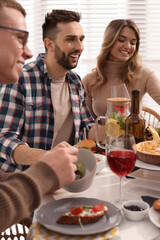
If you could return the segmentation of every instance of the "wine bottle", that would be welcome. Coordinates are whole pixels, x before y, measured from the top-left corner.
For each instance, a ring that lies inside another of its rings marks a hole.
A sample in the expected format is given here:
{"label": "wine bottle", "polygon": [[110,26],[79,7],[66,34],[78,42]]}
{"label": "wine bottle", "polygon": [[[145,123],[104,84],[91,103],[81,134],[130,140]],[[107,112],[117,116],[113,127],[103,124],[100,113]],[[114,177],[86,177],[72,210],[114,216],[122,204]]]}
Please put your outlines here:
{"label": "wine bottle", "polygon": [[136,143],[140,142],[145,140],[145,121],[141,115],[140,116],[139,107],[139,97],[140,91],[138,90],[132,90],[131,93],[131,114],[126,118],[125,123],[125,133],[128,134],[133,134],[135,138]]}

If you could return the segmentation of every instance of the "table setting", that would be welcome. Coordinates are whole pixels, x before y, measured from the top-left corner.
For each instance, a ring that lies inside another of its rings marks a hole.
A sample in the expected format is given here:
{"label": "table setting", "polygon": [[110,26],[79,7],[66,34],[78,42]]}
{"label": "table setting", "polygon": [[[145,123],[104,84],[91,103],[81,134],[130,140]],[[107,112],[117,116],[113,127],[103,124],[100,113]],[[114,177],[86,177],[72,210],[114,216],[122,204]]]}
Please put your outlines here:
{"label": "table setting", "polygon": [[[33,223],[30,228],[28,236],[28,240],[55,239],[100,239],[121,239],[126,240],[131,239],[140,239],[150,240],[156,237],[160,234],[160,227],[157,223],[157,214],[155,217],[155,212],[152,207],[153,203],[158,197],[152,197],[152,192],[149,188],[143,195],[136,191],[136,184],[134,190],[129,187],[136,178],[136,176],[131,178],[125,178],[123,182],[123,193],[124,197],[128,200],[137,200],[150,202],[151,206],[148,214],[143,220],[136,222],[127,219],[124,215],[120,206],[113,203],[118,199],[119,195],[119,177],[114,174],[106,163],[106,166],[98,173],[95,176],[91,186],[87,189],[81,192],[72,193],[62,188],[53,194],[46,195],[43,199],[41,206],[36,210],[34,214]],[[98,201],[102,202],[108,206],[112,206],[112,210],[109,209],[113,215],[111,217],[108,210],[106,219],[102,221],[104,221],[104,227],[102,224],[102,228],[99,227],[99,223],[94,223],[96,227],[94,227],[98,232],[93,234],[86,228],[87,233],[83,232],[79,225],[77,230],[82,232],[80,234],[72,229],[76,228],[72,225],[69,229],[69,233],[65,230],[68,226],[57,229],[53,223],[51,229],[48,226],[48,218],[54,219],[54,214],[51,213],[57,210],[57,204],[61,203],[61,201],[66,203],[60,205],[60,214],[67,209],[65,208],[70,208],[74,201],[75,205],[78,199],[78,205],[80,200],[82,201],[83,199],[90,201]],[[111,224],[107,227],[105,220],[111,218]],[[136,171],[128,175],[136,174]],[[72,204],[66,205],[68,201]],[[151,180],[146,179],[146,183]],[[52,210],[53,211],[49,210],[51,205]],[[47,215],[47,218],[44,213],[44,211]],[[147,199],[150,197],[152,199]],[[112,217],[114,220],[113,222]]]}
{"label": "table setting", "polygon": [[[129,96],[123,83],[123,86],[112,88],[112,97],[108,101],[108,111],[106,115],[98,117],[96,121],[96,127],[100,120],[104,125],[106,140],[103,144],[99,141],[98,132],[98,128],[96,128],[96,140],[95,144],[92,140],[85,139],[78,143],[77,147],[79,148],[78,163],[84,163],[85,172],[83,167],[83,175],[79,178],[55,192],[56,193],[44,196],[40,207],[34,212],[33,223],[30,228],[28,236],[28,240],[54,239],[59,240],[82,239],[86,240],[93,239],[100,240],[104,239],[121,240],[155,240],[160,239],[160,207],[156,209],[154,205],[157,199],[160,199],[160,177],[159,173],[160,169],[160,153],[156,159],[156,164],[152,164],[152,157],[155,153],[147,154],[138,147],[137,139],[139,139],[139,132],[127,133],[125,130],[125,120],[128,114],[130,103]],[[151,128],[153,136],[153,140],[160,141],[153,128]],[[102,154],[96,150],[95,146],[99,149],[103,149]],[[58,219],[64,219],[60,223]],[[83,148],[87,146],[88,150]],[[137,137],[133,136],[137,133]],[[140,152],[139,156],[136,152]],[[122,93],[122,96],[117,95]]]}

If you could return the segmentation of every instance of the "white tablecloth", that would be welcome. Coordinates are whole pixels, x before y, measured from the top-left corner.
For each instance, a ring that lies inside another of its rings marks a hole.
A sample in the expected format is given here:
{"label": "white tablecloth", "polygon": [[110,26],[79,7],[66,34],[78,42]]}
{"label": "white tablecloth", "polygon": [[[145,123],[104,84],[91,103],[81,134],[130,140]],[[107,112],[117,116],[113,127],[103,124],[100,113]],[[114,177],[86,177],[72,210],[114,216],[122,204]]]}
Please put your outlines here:
{"label": "white tablecloth", "polygon": [[[43,199],[42,205],[54,199],[56,200],[64,198],[81,197],[95,198],[111,202],[117,199],[119,195],[119,178],[110,171],[109,168],[105,168],[101,173],[96,176],[92,185],[89,189],[80,193],[70,193],[62,189],[58,190],[54,195],[46,195]],[[123,219],[119,226],[120,240],[150,240],[160,234],[160,230],[152,223],[148,217],[140,222],[133,222],[128,220],[123,217]],[[136,189],[132,190],[130,186],[133,180],[131,179],[126,179],[123,183],[123,195],[127,200],[132,199],[140,199],[141,201],[141,196],[140,192],[136,192]],[[35,224],[37,223],[36,216],[36,210],[35,212],[33,222]],[[37,240],[38,238],[33,237],[28,240]],[[38,231],[35,226],[35,232],[31,236],[36,235],[36,231]],[[148,191],[149,194],[149,188]],[[121,206],[116,206],[119,207]],[[72,238],[75,239],[77,238]],[[100,238],[103,239],[105,238]]]}

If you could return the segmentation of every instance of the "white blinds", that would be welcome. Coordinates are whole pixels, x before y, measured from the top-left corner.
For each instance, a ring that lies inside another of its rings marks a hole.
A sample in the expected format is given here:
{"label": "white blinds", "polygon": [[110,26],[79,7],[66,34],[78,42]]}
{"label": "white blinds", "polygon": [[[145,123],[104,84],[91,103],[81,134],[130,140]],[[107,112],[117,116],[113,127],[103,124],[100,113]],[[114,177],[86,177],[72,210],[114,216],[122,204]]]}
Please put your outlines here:
{"label": "white blinds", "polygon": [[34,55],[33,59],[35,59],[38,53],[44,51],[42,39],[41,26],[44,21],[45,14],[54,8],[58,8],[72,10],[80,12],[82,16],[81,22],[86,37],[84,43],[85,48],[76,70],[82,77],[95,66],[96,56],[98,55],[102,40],[105,28],[112,19],[119,18],[131,18],[136,22],[141,32],[141,39],[140,52],[143,58],[145,65],[152,69],[160,76],[160,28],[159,30],[160,22],[160,0],[97,0],[60,0],[17,0],[23,5],[27,12],[27,26],[30,33],[29,46],[32,50]]}
{"label": "white blinds", "polygon": [[29,44],[28,44],[34,54],[34,60],[39,52],[44,52],[44,49],[41,34],[41,26],[44,21],[45,14],[55,8],[65,9],[70,10],[77,11],[81,13],[81,24],[82,24],[85,36],[84,45],[85,49],[82,54],[77,68],[75,70],[82,77],[88,72],[95,66],[96,58],[99,52],[102,41],[104,30],[108,23],[115,18],[124,18],[126,15],[126,11],[125,6],[126,0],[111,0],[113,1],[105,0],[77,0],[79,1],[71,0],[24,0],[18,0],[25,8],[27,12],[27,26],[30,33]]}
{"label": "white blinds", "polygon": [[143,63],[155,72],[160,78],[160,1],[158,0],[85,0],[17,0],[23,5],[27,12],[27,26],[30,33],[29,44],[28,44],[34,54],[34,60],[39,52],[44,52],[44,49],[41,35],[41,26],[44,21],[45,14],[55,8],[71,10],[80,12],[82,16],[81,22],[85,35],[84,46],[85,48],[81,56],[78,66],[75,70],[82,78],[87,73],[95,66],[96,60],[102,41],[104,31],[109,22],[114,19],[121,18],[132,18],[137,24],[141,33],[141,39],[140,52],[143,58]]}
{"label": "white blinds", "polygon": [[140,52],[143,58],[143,63],[151,69],[153,69],[160,78],[160,46],[159,42],[160,36],[160,28],[159,30],[160,22],[160,1],[158,0],[128,0],[127,3],[127,16],[128,18],[132,18],[137,24],[140,30],[141,34],[141,39]]}

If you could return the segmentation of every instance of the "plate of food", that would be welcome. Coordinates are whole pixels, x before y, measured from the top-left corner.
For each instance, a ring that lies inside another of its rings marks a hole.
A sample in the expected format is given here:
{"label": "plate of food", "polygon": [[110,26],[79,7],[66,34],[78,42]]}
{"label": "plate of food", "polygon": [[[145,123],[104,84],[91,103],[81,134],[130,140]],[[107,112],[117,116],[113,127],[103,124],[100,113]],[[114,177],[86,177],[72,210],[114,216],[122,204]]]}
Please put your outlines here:
{"label": "plate of food", "polygon": [[97,162],[96,174],[100,173],[106,166],[106,156],[101,154],[94,154],[96,158]]}
{"label": "plate of food", "polygon": [[153,138],[153,140],[149,141],[143,141],[136,144],[137,154],[137,158],[142,161],[149,164],[160,166],[160,138],[157,131],[151,126],[150,125],[148,129],[151,134],[152,134]]}
{"label": "plate of food", "polygon": [[150,208],[149,213],[149,218],[152,223],[159,228],[160,228],[160,199],[158,199],[152,204],[154,205]]}
{"label": "plate of food", "polygon": [[137,144],[136,143],[137,153],[137,158],[144,162],[151,164],[158,165],[160,166],[160,140],[158,141],[144,141]]}
{"label": "plate of food", "polygon": [[80,141],[75,145],[77,146],[75,147],[82,148],[86,149],[90,151],[94,154],[96,154],[105,155],[105,151],[106,150],[102,149],[96,145],[96,142],[91,139],[84,139]]}
{"label": "plate of food", "polygon": [[91,198],[66,198],[64,199],[56,200],[52,201],[41,207],[38,211],[36,215],[38,222],[44,226],[48,229],[60,233],[70,235],[87,235],[94,234],[106,231],[116,226],[120,223],[122,219],[122,215],[120,210],[112,204],[108,202],[97,199]]}
{"label": "plate of food", "polygon": [[106,160],[105,151],[97,147],[96,142],[90,139],[84,139],[80,141],[76,144],[76,147],[86,149],[92,152],[95,156],[97,161],[97,165],[96,174],[100,173],[104,168],[106,165]]}

